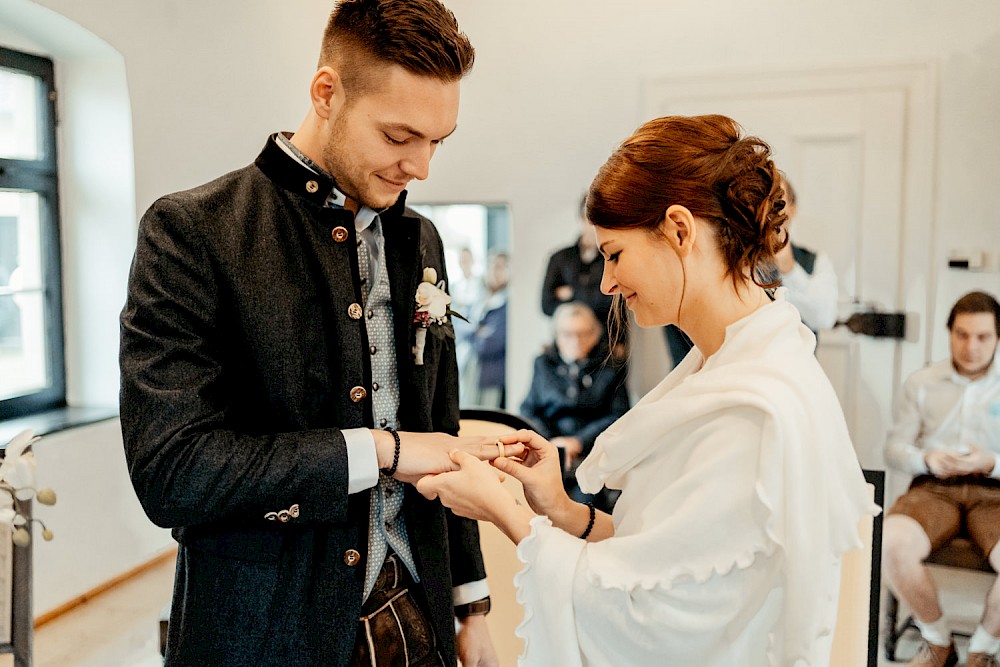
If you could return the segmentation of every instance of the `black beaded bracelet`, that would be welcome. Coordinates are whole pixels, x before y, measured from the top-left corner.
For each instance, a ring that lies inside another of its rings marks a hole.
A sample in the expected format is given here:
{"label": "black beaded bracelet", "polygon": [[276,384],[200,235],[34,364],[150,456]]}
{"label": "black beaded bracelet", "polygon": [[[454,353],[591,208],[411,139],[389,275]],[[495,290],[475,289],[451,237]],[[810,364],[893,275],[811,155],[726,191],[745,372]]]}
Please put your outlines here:
{"label": "black beaded bracelet", "polygon": [[596,511],[595,506],[591,503],[587,503],[587,507],[589,508],[589,521],[587,526],[580,539],[586,540],[589,535],[590,535],[595,524],[596,515]]}
{"label": "black beaded bracelet", "polygon": [[395,473],[397,469],[400,455],[401,445],[400,437],[397,431],[393,429],[384,429],[393,436],[395,445],[393,462],[390,468],[381,470],[388,477],[392,477]]}

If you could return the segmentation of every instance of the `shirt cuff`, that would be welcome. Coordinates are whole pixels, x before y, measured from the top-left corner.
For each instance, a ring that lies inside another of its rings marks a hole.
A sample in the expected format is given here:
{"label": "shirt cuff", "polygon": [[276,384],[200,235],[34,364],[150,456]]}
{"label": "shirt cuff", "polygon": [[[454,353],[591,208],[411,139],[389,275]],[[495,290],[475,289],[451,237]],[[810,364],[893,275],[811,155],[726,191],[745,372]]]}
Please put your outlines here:
{"label": "shirt cuff", "polygon": [[455,606],[470,603],[484,598],[490,595],[488,584],[486,579],[475,581],[453,587],[453,605]]}
{"label": "shirt cuff", "polygon": [[348,493],[352,494],[372,488],[378,483],[378,465],[373,434],[366,428],[342,429],[346,444],[348,460]]}
{"label": "shirt cuff", "polygon": [[922,450],[918,450],[911,453],[911,458],[910,462],[911,464],[912,474],[917,475],[922,475],[929,474],[930,472],[926,464],[925,455],[927,453]]}
{"label": "shirt cuff", "polygon": [[994,454],[994,458],[995,460],[993,469],[988,477],[1000,479],[1000,454]]}

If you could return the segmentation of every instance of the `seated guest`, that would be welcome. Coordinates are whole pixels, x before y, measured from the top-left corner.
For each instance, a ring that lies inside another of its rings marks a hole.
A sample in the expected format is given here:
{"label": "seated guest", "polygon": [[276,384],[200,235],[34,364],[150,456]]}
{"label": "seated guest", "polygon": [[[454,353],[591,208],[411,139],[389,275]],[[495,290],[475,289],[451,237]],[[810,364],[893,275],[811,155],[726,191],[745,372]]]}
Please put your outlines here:
{"label": "seated guest", "polygon": [[537,426],[538,432],[564,451],[565,461],[565,485],[571,496],[582,502],[592,501],[603,510],[610,511],[617,493],[605,489],[595,496],[584,494],[576,483],[575,474],[576,467],[590,451],[598,435],[628,410],[629,404],[625,384],[626,364],[608,358],[606,345],[601,344],[603,329],[593,311],[581,302],[570,302],[559,306],[554,312],[555,344],[535,359],[531,390],[520,407],[521,414]]}
{"label": "seated guest", "polygon": [[[994,360],[1000,329],[1000,305],[994,297],[983,292],[971,292],[955,302],[947,321],[950,337],[951,359],[921,369],[908,378],[897,406],[896,421],[886,443],[887,462],[894,467],[915,476],[908,491],[890,508],[884,526],[886,569],[889,586],[911,609],[924,641],[917,656],[908,664],[912,667],[949,667],[957,663],[957,654],[938,599],[936,587],[923,561],[936,549],[952,539],[964,524],[971,538],[987,556],[992,567],[1000,571],[1000,443],[1000,373]],[[983,617],[969,642],[967,667],[999,667],[995,656],[1000,648],[1000,580],[988,593]]]}

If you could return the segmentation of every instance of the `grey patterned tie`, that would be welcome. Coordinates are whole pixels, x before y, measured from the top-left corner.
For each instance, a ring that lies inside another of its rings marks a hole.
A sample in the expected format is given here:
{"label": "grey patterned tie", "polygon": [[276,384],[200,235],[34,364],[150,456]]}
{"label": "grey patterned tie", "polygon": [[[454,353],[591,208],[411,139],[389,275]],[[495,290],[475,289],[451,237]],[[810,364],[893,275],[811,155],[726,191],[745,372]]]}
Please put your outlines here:
{"label": "grey patterned tie", "polygon": [[[374,227],[381,222],[376,220],[359,234],[359,271],[362,283],[362,295],[371,356],[373,417],[376,428],[396,428],[399,403],[399,387],[394,342],[388,273],[384,261],[379,261],[384,255],[380,235]],[[364,593],[364,599],[368,598],[390,547],[401,558],[416,581],[419,581],[408,540],[402,509],[404,490],[403,483],[380,474],[378,483],[371,493],[369,544]],[[370,277],[375,268],[375,278]]]}

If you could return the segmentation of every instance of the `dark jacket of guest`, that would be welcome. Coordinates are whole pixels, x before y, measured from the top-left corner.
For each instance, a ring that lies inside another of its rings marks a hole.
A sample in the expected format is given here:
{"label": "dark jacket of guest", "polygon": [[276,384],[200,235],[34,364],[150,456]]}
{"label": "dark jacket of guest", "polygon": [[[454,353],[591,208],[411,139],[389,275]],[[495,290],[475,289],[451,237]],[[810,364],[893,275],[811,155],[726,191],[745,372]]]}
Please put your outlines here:
{"label": "dark jacket of guest", "polygon": [[505,297],[500,304],[486,311],[482,316],[473,337],[474,344],[478,357],[479,367],[478,388],[483,389],[501,389],[505,387],[507,318],[507,302]]}
{"label": "dark jacket of guest", "polygon": [[603,273],[604,261],[598,253],[590,263],[583,262],[578,243],[554,252],[549,259],[542,289],[542,311],[550,317],[562,302],[555,295],[556,289],[563,286],[570,286],[574,292],[570,301],[579,301],[589,306],[603,325],[607,325],[608,317],[612,303],[612,297],[601,293],[600,286]]}
{"label": "dark jacket of guest", "polygon": [[[172,528],[179,547],[167,656],[169,665],[227,667],[337,667],[347,665],[355,639],[365,576],[371,489],[348,495],[348,459],[342,428],[372,427],[371,364],[358,271],[358,244],[352,212],[324,206],[335,184],[291,159],[271,138],[255,163],[200,187],[160,198],[142,218],[121,326],[121,420],[128,466],[139,501],[155,524]],[[432,224],[404,207],[404,197],[382,215],[400,392],[399,430],[457,432],[459,424],[455,351],[452,339],[427,335],[423,366],[413,360],[415,293],[425,266],[444,276],[443,245]],[[446,664],[456,665],[452,586],[485,578],[475,522],[457,518],[407,485],[403,511],[416,565]],[[284,510],[281,521],[268,520]]]}
{"label": "dark jacket of guest", "polygon": [[579,438],[583,445],[583,454],[589,453],[598,435],[628,410],[629,400],[625,384],[626,366],[622,363],[607,359],[607,347],[599,344],[591,352],[590,356],[575,365],[564,361],[553,346],[535,359],[532,382],[529,393],[520,407],[521,414],[534,424],[543,437],[571,436]]}

